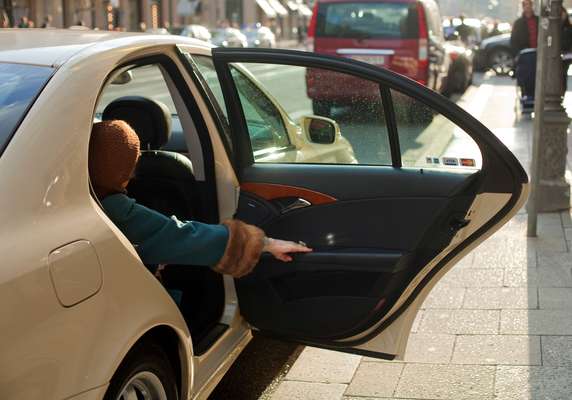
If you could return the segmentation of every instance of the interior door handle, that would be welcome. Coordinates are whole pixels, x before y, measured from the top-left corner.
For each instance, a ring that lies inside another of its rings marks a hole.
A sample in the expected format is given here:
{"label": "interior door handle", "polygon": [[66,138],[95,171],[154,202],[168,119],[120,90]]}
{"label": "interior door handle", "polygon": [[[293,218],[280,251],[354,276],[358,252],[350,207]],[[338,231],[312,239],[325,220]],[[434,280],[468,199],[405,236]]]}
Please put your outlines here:
{"label": "interior door handle", "polygon": [[310,202],[302,198],[290,198],[285,201],[287,199],[282,199],[279,201],[280,205],[280,213],[283,214],[293,211],[297,209],[304,208],[312,205]]}

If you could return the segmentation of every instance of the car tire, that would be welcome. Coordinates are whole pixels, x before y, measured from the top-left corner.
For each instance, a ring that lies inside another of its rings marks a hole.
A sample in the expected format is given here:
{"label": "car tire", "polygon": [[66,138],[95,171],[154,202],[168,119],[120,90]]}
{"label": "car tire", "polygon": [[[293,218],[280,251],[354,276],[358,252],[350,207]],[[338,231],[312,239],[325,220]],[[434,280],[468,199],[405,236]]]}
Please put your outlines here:
{"label": "car tire", "polygon": [[512,54],[509,49],[503,48],[499,48],[491,51],[488,57],[489,67],[498,75],[508,75],[514,67],[514,58]]}
{"label": "car tire", "polygon": [[313,112],[315,115],[322,116],[330,116],[331,111],[332,107],[332,103],[328,101],[316,100],[312,100],[312,106]]}
{"label": "car tire", "polygon": [[[112,379],[109,387],[105,395],[104,400],[123,400],[129,398],[142,398],[156,400],[178,400],[178,390],[176,382],[174,370],[167,356],[161,347],[153,342],[145,341],[135,346],[128,354],[121,364]],[[146,397],[142,394],[146,391]]]}

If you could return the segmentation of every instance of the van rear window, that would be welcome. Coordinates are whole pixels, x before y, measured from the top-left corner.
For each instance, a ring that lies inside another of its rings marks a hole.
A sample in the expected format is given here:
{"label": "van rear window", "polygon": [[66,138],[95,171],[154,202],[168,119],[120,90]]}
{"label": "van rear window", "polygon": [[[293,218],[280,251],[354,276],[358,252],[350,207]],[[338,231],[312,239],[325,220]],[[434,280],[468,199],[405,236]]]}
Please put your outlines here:
{"label": "van rear window", "polygon": [[333,3],[321,3],[318,10],[316,32],[316,37],[374,39],[415,39],[419,37],[418,26],[418,20],[417,3],[365,2],[337,2]]}

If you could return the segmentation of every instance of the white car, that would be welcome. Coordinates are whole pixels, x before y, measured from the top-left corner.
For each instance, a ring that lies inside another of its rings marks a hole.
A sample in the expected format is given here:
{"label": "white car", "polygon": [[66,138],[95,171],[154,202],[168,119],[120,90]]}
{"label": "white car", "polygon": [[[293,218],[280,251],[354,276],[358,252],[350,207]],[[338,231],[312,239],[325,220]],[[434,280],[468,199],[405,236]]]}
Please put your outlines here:
{"label": "white car", "polygon": [[215,45],[223,47],[248,47],[248,42],[246,37],[240,30],[233,28],[219,28],[211,31],[212,36],[210,41]]}
{"label": "white car", "polygon": [[[205,399],[211,392],[251,338],[252,329],[303,344],[388,359],[402,358],[416,313],[434,285],[461,258],[511,218],[525,201],[528,189],[527,176],[518,161],[489,130],[453,103],[408,79],[364,63],[296,51],[212,48],[206,43],[178,36],[157,36],[95,31],[0,31],[0,253],[3,259],[0,268],[0,399]],[[140,259],[135,248],[105,214],[89,185],[88,160],[90,133],[94,120],[127,119],[141,138],[143,154],[128,190],[130,196],[165,213],[215,223],[234,216],[262,227],[269,236],[306,242],[314,252],[295,256],[292,263],[283,263],[264,255],[252,274],[236,280],[205,267],[168,265],[161,268],[160,279]],[[305,70],[332,70],[340,76],[338,91],[348,84],[379,91],[380,102],[356,100],[352,108],[334,107],[329,118],[312,115]],[[399,105],[392,96],[406,97],[435,116],[429,124],[399,118]],[[180,132],[183,146],[168,140],[172,130]]]}

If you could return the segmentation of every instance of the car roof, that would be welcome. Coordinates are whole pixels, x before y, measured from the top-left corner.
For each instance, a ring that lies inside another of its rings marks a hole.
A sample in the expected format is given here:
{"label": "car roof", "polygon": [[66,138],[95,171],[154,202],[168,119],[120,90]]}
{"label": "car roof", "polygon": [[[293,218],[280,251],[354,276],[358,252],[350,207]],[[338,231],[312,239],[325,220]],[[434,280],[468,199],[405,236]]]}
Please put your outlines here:
{"label": "car roof", "polygon": [[87,29],[1,29],[0,34],[0,62],[31,64],[57,67],[89,47],[108,42],[110,48],[130,43],[134,45],[149,44],[183,43],[195,44],[201,47],[209,46],[203,42],[179,36],[163,35],[153,35],[142,33],[133,33],[91,30]]}

